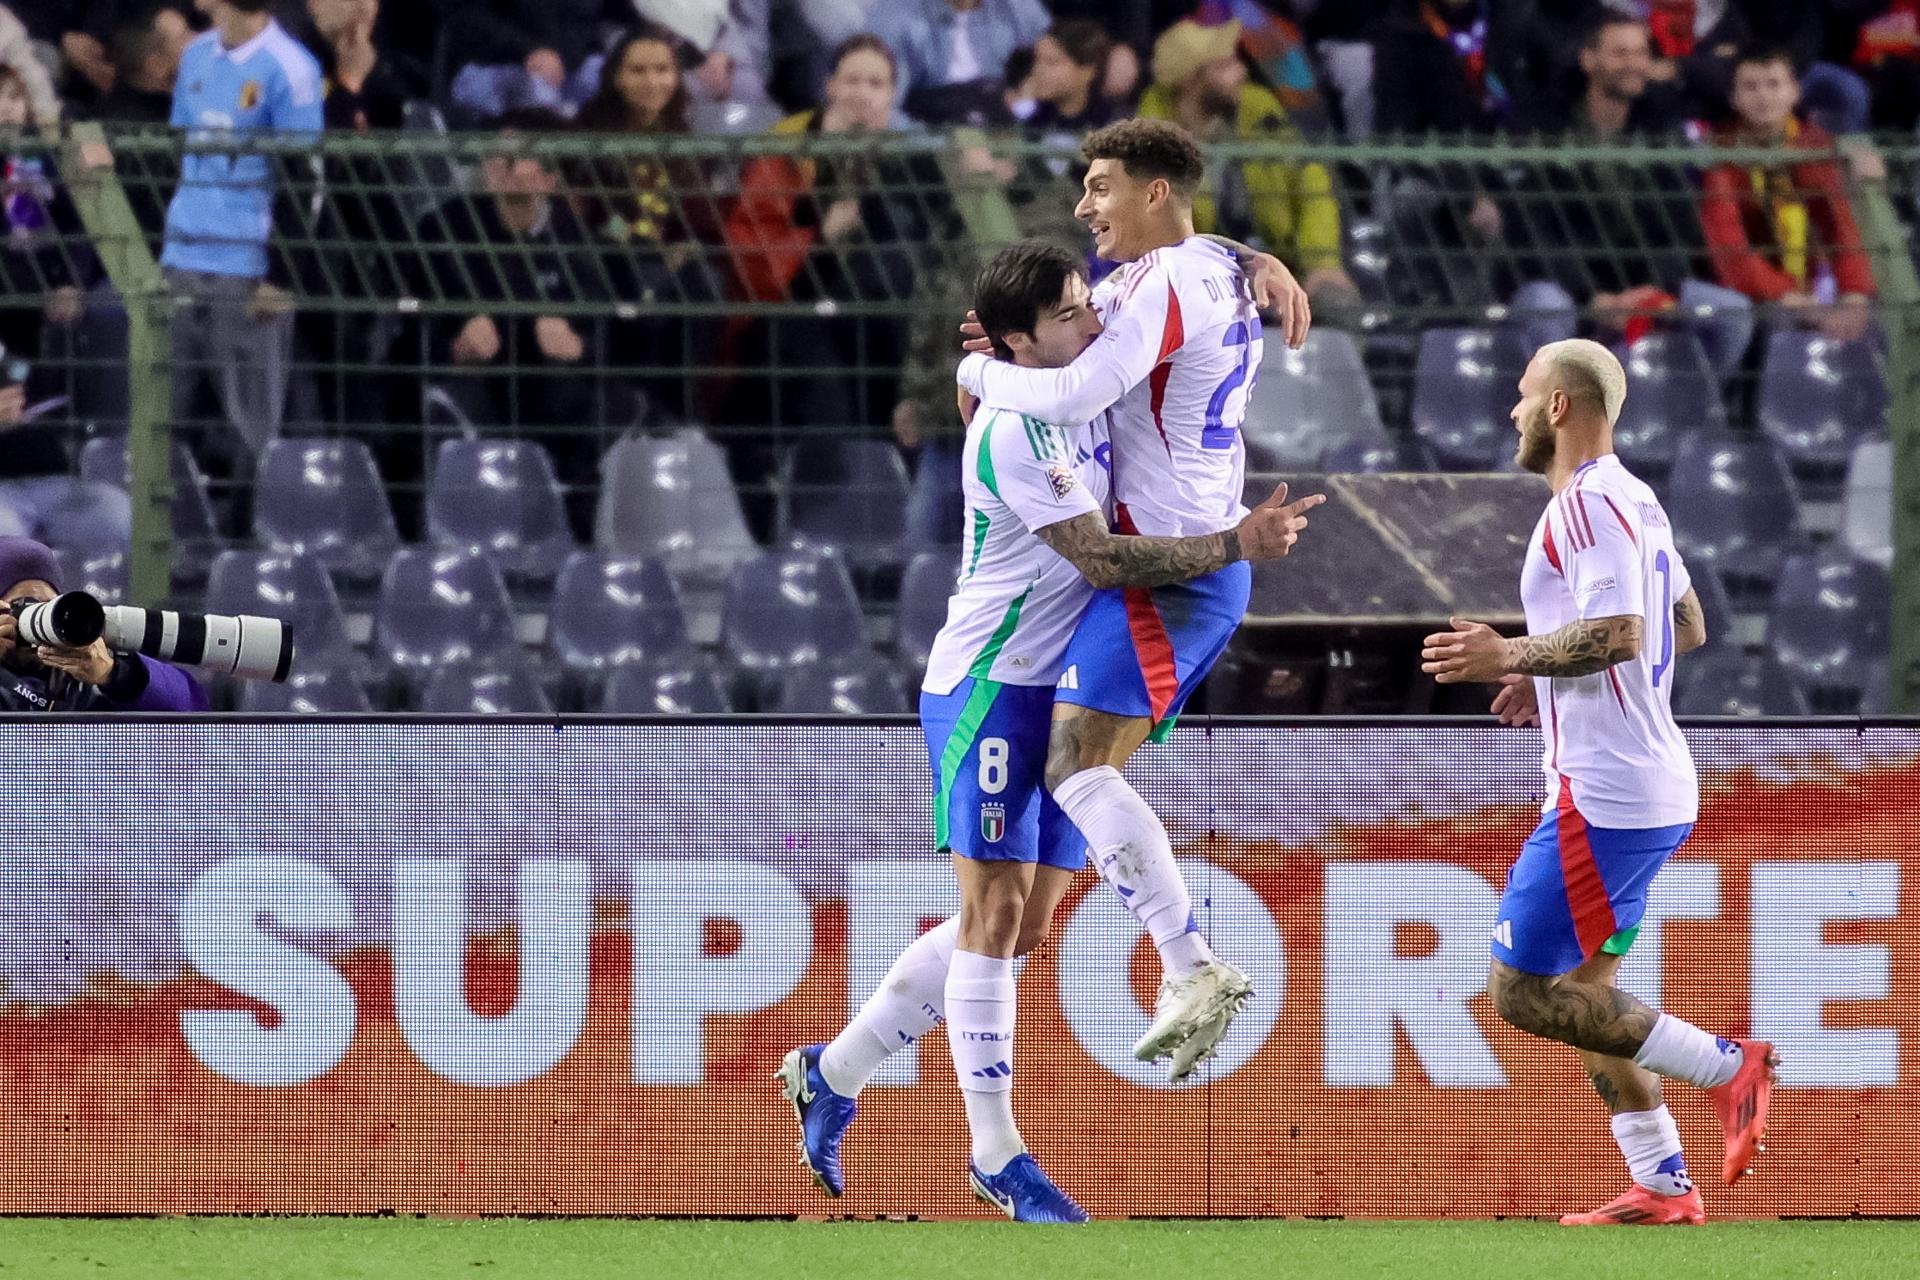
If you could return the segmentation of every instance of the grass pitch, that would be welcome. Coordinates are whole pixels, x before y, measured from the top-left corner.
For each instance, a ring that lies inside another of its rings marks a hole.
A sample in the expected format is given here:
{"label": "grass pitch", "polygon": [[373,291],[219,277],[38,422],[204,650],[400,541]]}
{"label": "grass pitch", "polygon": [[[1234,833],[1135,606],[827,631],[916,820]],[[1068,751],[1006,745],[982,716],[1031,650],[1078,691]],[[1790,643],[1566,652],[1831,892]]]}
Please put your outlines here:
{"label": "grass pitch", "polygon": [[319,1219],[206,1219],[138,1220],[0,1219],[0,1277],[165,1280],[440,1280],[455,1277],[494,1280],[711,1280],[824,1277],[842,1280],[970,1280],[997,1275],[1029,1280],[1051,1278],[1305,1277],[1309,1280],[1519,1280],[1523,1277],[1681,1276],[1689,1280],[1793,1280],[1816,1277],[1920,1280],[1920,1221],[1730,1223],[1691,1229],[1570,1229],[1534,1222],[1105,1222],[1082,1228],[1024,1228],[1001,1222],[923,1224],[565,1220]]}

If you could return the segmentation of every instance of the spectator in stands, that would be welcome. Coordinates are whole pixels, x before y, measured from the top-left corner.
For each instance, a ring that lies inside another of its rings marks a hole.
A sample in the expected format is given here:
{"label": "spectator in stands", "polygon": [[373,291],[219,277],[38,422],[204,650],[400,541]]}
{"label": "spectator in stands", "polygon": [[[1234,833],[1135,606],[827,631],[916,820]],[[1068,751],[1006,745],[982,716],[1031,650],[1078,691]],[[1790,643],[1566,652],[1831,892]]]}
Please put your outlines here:
{"label": "spectator in stands", "polygon": [[372,130],[393,130],[405,126],[407,103],[427,97],[429,88],[425,69],[387,47],[380,24],[382,0],[307,0],[308,27],[300,35],[320,65],[325,81],[324,117],[328,132],[364,134]]}
{"label": "spectator in stands", "polygon": [[1325,133],[1330,123],[1327,105],[1320,93],[1314,68],[1307,52],[1303,32],[1294,20],[1289,0],[1204,0],[1191,16],[1206,26],[1234,20],[1241,24],[1240,48],[1265,85],[1271,88],[1296,128],[1311,136]]}
{"label": "spectator in stands", "polygon": [[1652,36],[1655,56],[1651,72],[1654,83],[1670,87],[1678,93],[1683,111],[1692,119],[1716,120],[1726,113],[1737,53],[1753,37],[1742,7],[1734,0],[1608,0],[1609,5],[1646,19]]}
{"label": "spectator in stands", "polygon": [[[524,136],[561,131],[566,122],[554,113],[528,108],[500,119],[501,148],[482,163],[483,198],[458,198],[423,220],[414,296],[460,305],[460,313],[428,319],[419,337],[425,366],[446,372],[442,386],[473,424],[487,430],[530,434],[551,449],[561,481],[569,486],[569,510],[579,536],[590,536],[601,428],[608,420],[628,421],[632,405],[609,405],[610,386],[587,372],[604,361],[604,343],[587,317],[562,313],[572,306],[609,303],[591,236],[566,200],[558,198],[560,179],[554,167],[528,150]],[[383,453],[383,471],[390,481],[417,481],[421,464],[416,440]],[[553,304],[549,314],[500,314],[499,305]]]}
{"label": "spectator in stands", "polygon": [[1056,24],[1033,45],[1032,69],[1027,81],[1036,107],[1027,122],[1028,129],[1042,137],[1072,143],[1087,133],[1123,117],[1125,110],[1104,96],[1103,82],[1114,44],[1100,24],[1087,20],[1074,20]]}
{"label": "spectator in stands", "polygon": [[872,11],[872,32],[890,48],[896,61],[895,97],[913,117],[935,123],[964,119],[974,110],[998,107],[1001,71],[1012,50],[1033,45],[1051,27],[1051,19],[1041,0],[886,0]]}
{"label": "spectator in stands", "polygon": [[[1605,338],[1636,337],[1658,317],[1679,309],[1700,332],[1705,347],[1723,373],[1732,373],[1751,340],[1754,323],[1750,301],[1739,293],[1695,278],[1694,253],[1700,234],[1692,185],[1680,164],[1652,161],[1622,164],[1593,160],[1571,148],[1561,159],[1521,169],[1506,197],[1503,221],[1511,244],[1531,259],[1522,272],[1531,278],[1510,299],[1512,310],[1524,320],[1530,349],[1574,335],[1582,307]],[[1603,17],[1581,41],[1579,66],[1585,91],[1567,107],[1530,106],[1528,121],[1539,133],[1602,145],[1682,136],[1670,91],[1650,85],[1651,41],[1645,23],[1626,17]]]}
{"label": "spectator in stands", "polygon": [[1829,157],[1832,141],[1819,127],[1797,120],[1798,85],[1789,53],[1779,49],[1753,48],[1736,58],[1731,121],[1716,134],[1719,141],[1734,146],[1779,148],[1781,163],[1757,169],[1722,163],[1705,174],[1701,216],[1707,244],[1720,282],[1757,302],[1777,304],[1836,339],[1851,340],[1865,334],[1875,282],[1846,193],[1843,166]]}
{"label": "spectator in stands", "polygon": [[[183,158],[179,185],[168,208],[162,263],[171,292],[187,304],[172,320],[175,421],[188,420],[202,375],[211,380],[231,426],[255,453],[278,434],[285,410],[292,334],[294,264],[272,241],[275,204],[298,205],[298,194],[287,189],[300,170],[264,155],[189,154]],[[197,0],[213,20],[213,28],[187,46],[176,86],[171,124],[185,130],[319,135],[323,127],[321,74],[312,56],[270,16],[267,0]]]}
{"label": "spectator in stands", "polygon": [[91,111],[95,119],[118,124],[166,125],[171,115],[172,97],[182,55],[193,34],[184,16],[177,9],[161,7],[122,22],[114,29],[111,45],[114,73],[113,87],[99,98]]}
{"label": "spectator in stands", "polygon": [[13,603],[52,600],[57,596],[60,572],[51,550],[43,544],[25,537],[0,537],[0,581],[10,584],[0,591],[0,710],[11,713],[143,711],[198,712],[209,710],[211,704],[203,687],[183,668],[138,654],[115,654],[101,641],[82,647],[31,646],[20,643]]}
{"label": "spectator in stands", "polygon": [[761,131],[775,124],[781,114],[769,96],[768,83],[772,68],[771,0],[706,0],[708,21],[699,22],[700,7],[685,0],[640,0],[640,14],[672,29],[698,52],[698,61],[686,73],[689,121],[694,132],[735,134]]}
{"label": "spectator in stands", "polygon": [[1513,103],[1503,76],[1502,32],[1491,24],[1491,0],[1396,0],[1370,30],[1373,52],[1372,109],[1375,128],[1381,132],[1405,134],[1485,134],[1509,118]]}
{"label": "spectator in stands", "polygon": [[635,11],[630,0],[431,0],[439,15],[450,62],[458,69],[449,92],[456,107],[487,121],[517,109],[535,107],[566,114],[590,91],[579,77],[590,57],[600,51],[606,26],[631,22]]}
{"label": "spectator in stands", "polygon": [[1920,121],[1920,0],[1868,0],[1866,14],[1844,54],[1871,88],[1871,123],[1875,128],[1911,133]]}
{"label": "spectator in stands", "polygon": [[[1357,302],[1357,290],[1341,264],[1340,212],[1327,168],[1317,162],[1295,165],[1278,161],[1249,161],[1209,166],[1207,182],[1194,198],[1194,225],[1200,233],[1220,232],[1270,250],[1295,270],[1316,304]],[[1298,136],[1278,99],[1268,90],[1251,82],[1238,49],[1240,30],[1237,20],[1209,27],[1186,19],[1169,28],[1154,45],[1153,84],[1137,108],[1140,117],[1177,121],[1202,141],[1296,140]]]}
{"label": "spectator in stands", "polygon": [[50,68],[41,60],[35,46],[35,36],[26,23],[6,6],[0,4],[0,63],[14,68],[26,83],[29,98],[36,120],[55,121],[61,117],[61,107]]}
{"label": "spectator in stands", "polygon": [[[712,172],[701,161],[663,159],[652,154],[600,160],[578,166],[572,176],[581,216],[600,242],[617,250],[608,256],[618,298],[655,298],[668,303],[708,304],[723,294],[710,252],[724,243],[723,219]],[[645,23],[616,43],[602,69],[598,90],[575,117],[577,129],[613,135],[676,136],[689,133],[689,89],[680,74],[682,41],[663,27]],[[714,336],[710,325],[648,308],[638,319],[617,322],[609,338],[612,349],[664,371],[643,376],[640,383],[653,404],[683,418],[694,412],[690,377],[677,371],[709,364]]]}

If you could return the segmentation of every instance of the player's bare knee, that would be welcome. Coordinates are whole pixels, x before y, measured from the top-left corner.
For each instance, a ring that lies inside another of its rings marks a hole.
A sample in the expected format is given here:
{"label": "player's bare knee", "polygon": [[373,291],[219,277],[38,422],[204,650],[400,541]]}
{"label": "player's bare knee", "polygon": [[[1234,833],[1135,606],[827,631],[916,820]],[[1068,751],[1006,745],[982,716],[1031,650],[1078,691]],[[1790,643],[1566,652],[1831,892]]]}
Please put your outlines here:
{"label": "player's bare knee", "polygon": [[1051,933],[1052,917],[1050,912],[1040,919],[1022,918],[1015,952],[1016,956],[1028,955],[1044,943]]}

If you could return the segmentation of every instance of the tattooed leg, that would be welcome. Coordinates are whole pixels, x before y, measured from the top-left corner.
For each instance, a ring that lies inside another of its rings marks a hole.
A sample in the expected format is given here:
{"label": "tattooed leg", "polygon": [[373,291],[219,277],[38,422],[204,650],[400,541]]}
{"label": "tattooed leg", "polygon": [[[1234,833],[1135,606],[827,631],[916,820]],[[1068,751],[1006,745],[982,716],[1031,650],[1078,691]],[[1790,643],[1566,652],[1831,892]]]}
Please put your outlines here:
{"label": "tattooed leg", "polygon": [[1068,778],[1084,770],[1105,766],[1121,770],[1146,739],[1153,723],[1145,717],[1123,717],[1064,703],[1055,703],[1046,770],[1046,784],[1051,791]]}
{"label": "tattooed leg", "polygon": [[[1664,1104],[1660,1078],[1628,1059],[1580,1050],[1581,1061],[1610,1115],[1651,1111]],[[1622,957],[1602,952],[1569,976],[1579,981],[1614,986]]]}
{"label": "tattooed leg", "polygon": [[1551,977],[1524,973],[1495,959],[1490,966],[1489,992],[1499,1016],[1518,1029],[1592,1053],[1619,1058],[1634,1059],[1658,1020],[1659,1013],[1632,996],[1608,984],[1577,980],[1573,974]]}

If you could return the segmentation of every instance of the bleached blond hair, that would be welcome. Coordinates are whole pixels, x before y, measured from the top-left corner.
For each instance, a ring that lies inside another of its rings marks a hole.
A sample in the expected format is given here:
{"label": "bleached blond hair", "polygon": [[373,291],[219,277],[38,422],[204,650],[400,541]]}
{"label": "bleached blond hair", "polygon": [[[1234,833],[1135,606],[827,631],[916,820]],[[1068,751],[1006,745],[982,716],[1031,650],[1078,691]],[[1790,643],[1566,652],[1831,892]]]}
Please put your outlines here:
{"label": "bleached blond hair", "polygon": [[1587,339],[1572,339],[1547,344],[1537,352],[1536,358],[1544,359],[1555,388],[1563,390],[1573,399],[1586,399],[1603,412],[1610,426],[1617,422],[1627,394],[1626,374],[1618,358],[1603,344]]}

